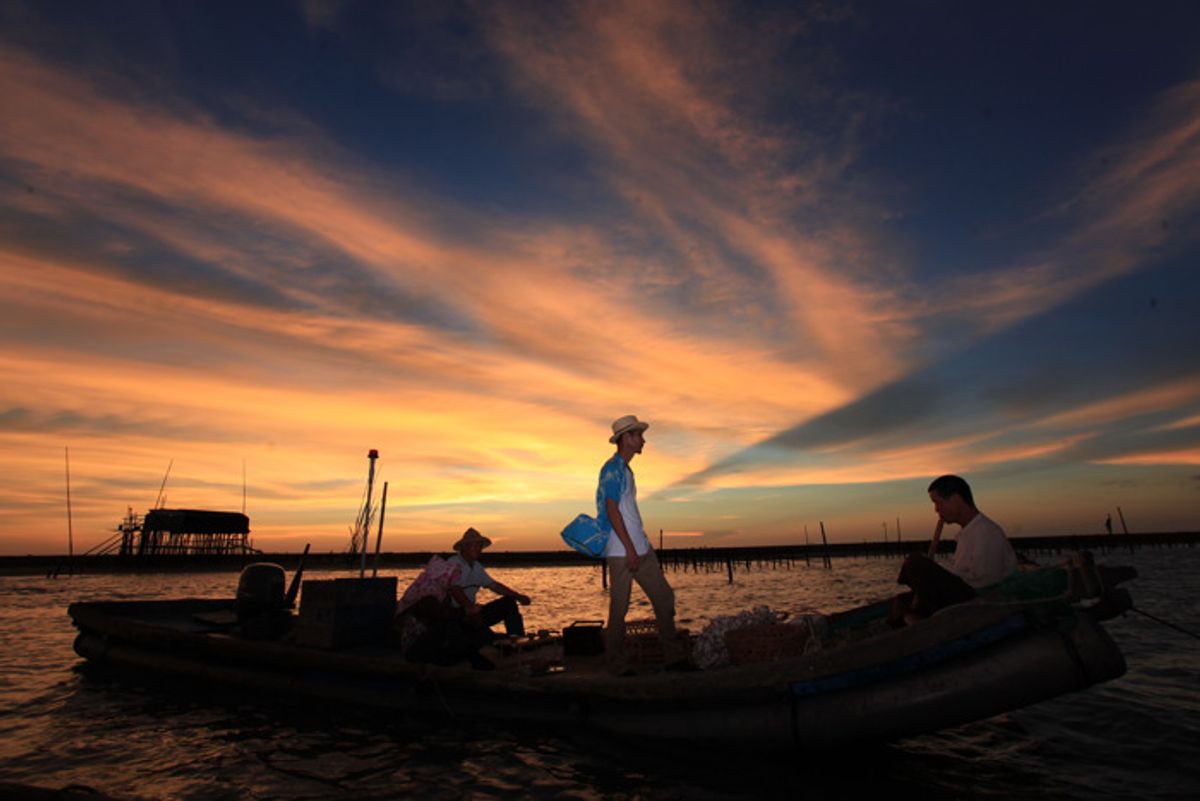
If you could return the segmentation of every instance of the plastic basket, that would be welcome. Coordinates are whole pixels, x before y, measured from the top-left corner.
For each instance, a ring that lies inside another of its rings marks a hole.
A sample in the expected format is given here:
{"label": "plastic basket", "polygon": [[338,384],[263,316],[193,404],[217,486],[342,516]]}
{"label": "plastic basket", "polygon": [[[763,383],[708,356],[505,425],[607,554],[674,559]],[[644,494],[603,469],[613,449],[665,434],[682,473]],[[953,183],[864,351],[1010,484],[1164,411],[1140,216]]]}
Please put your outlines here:
{"label": "plastic basket", "polygon": [[663,658],[661,643],[658,633],[657,625],[655,619],[626,621],[625,630],[625,644],[626,658],[632,662],[641,664],[661,662]]}
{"label": "plastic basket", "polygon": [[[631,663],[644,665],[662,663],[664,659],[661,639],[658,630],[657,623],[654,619],[626,621],[625,647],[626,657]],[[676,635],[679,640],[679,650],[683,653],[690,653],[690,632],[685,628],[676,628]]]}
{"label": "plastic basket", "polygon": [[802,656],[810,633],[807,628],[803,626],[773,623],[752,625],[730,630],[724,634],[724,640],[733,664],[740,665],[770,662]]}

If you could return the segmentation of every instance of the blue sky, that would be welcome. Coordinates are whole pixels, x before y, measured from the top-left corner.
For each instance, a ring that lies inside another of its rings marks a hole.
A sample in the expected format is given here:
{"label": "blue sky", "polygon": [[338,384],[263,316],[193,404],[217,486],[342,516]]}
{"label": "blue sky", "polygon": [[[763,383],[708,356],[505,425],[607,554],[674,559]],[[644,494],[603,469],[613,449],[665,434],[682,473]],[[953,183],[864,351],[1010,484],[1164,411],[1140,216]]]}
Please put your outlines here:
{"label": "blue sky", "polygon": [[443,548],[473,524],[506,549],[558,548],[557,530],[589,507],[611,420],[631,412],[651,421],[646,453],[635,462],[647,525],[677,545],[794,543],[823,521],[834,539],[878,538],[884,524],[923,536],[934,524],[924,486],[943,471],[966,475],[984,509],[1015,534],[1095,532],[1119,505],[1133,530],[1197,530],[1200,480],[1200,280],[1196,271],[1200,161],[1200,15],[1195,4],[1023,3],[147,3],[0,3],[0,448],[11,500],[0,513],[0,551],[14,553],[63,551],[66,448],[70,449],[74,530],[83,546],[102,540],[126,510],[150,506],[169,463],[168,506],[240,509],[244,482],[257,545],[268,549],[343,548],[365,483],[365,450],[379,448],[393,550]]}

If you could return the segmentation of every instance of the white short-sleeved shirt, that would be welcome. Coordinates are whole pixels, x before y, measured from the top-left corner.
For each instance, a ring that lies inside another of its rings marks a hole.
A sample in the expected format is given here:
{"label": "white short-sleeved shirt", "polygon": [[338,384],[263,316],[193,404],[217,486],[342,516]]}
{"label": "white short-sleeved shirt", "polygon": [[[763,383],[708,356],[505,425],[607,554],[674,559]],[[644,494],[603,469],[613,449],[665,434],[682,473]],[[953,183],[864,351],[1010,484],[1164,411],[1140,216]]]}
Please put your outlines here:
{"label": "white short-sleeved shirt", "polygon": [[636,484],[633,472],[619,453],[615,453],[601,468],[596,496],[597,520],[602,530],[609,532],[605,553],[605,557],[619,557],[627,555],[620,537],[616,536],[608,516],[606,503],[609,498],[615,500],[631,542],[638,555],[645,555],[651,548],[638,507]]}
{"label": "white short-sleeved shirt", "polygon": [[1016,554],[1001,528],[994,521],[979,512],[973,519],[962,528],[956,538],[956,547],[952,571],[973,587],[978,588],[997,583],[1018,567]]}
{"label": "white short-sleeved shirt", "polygon": [[[454,581],[454,586],[459,587],[472,603],[476,603],[477,593],[481,587],[489,587],[495,582],[487,572],[481,562],[477,560],[471,565],[460,554],[456,553],[446,560],[449,564],[458,566],[460,570],[459,577]],[[457,602],[450,595],[453,606],[458,606]]]}

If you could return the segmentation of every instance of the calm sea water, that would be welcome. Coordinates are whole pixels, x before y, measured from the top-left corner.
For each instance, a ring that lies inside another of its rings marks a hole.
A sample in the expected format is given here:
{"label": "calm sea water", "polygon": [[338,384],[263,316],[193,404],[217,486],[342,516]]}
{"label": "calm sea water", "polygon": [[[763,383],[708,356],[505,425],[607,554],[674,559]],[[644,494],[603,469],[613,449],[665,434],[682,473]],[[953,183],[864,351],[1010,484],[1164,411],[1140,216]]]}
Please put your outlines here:
{"label": "calm sea water", "polygon": [[[231,596],[237,574],[160,574],[138,576],[0,577],[0,780],[56,787],[79,783],[115,796],[163,799],[444,799],[567,798],[571,799],[908,798],[1196,799],[1200,791],[1200,642],[1132,612],[1107,625],[1129,660],[1129,673],[1115,681],[1004,716],[884,746],[851,747],[834,754],[797,752],[743,754],[624,741],[589,733],[470,721],[367,717],[351,709],[331,714],[282,699],[218,695],[205,688],[149,685],[80,667],[65,607],[74,600]],[[833,570],[804,566],[739,570],[731,586],[724,571],[667,573],[677,592],[680,623],[698,632],[710,618],[766,604],[774,609],[834,611],[891,594],[898,561],[891,559],[835,560]],[[1136,607],[1200,633],[1200,550],[1180,548],[1097,554],[1099,562],[1136,565],[1141,575],[1130,586]],[[602,618],[607,601],[598,570],[581,568],[496,569],[496,578],[535,597],[525,614],[530,628],[559,629],[575,620]],[[632,618],[650,617],[650,609],[636,588]],[[403,587],[416,571],[395,571]]]}

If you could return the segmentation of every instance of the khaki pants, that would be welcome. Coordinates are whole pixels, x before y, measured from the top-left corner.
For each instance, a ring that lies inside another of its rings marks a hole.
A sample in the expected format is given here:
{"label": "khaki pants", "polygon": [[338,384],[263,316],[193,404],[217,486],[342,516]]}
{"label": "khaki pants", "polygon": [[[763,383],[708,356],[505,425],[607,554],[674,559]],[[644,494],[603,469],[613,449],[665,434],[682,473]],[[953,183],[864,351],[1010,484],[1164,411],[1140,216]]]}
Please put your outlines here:
{"label": "khaki pants", "polygon": [[630,573],[625,556],[607,558],[610,586],[610,605],[605,637],[606,660],[616,668],[625,663],[625,619],[629,605],[632,583],[636,581],[650,601],[654,611],[665,659],[668,664],[683,657],[674,624],[675,610],[674,593],[666,579],[655,554],[652,550],[641,556],[638,571]]}

